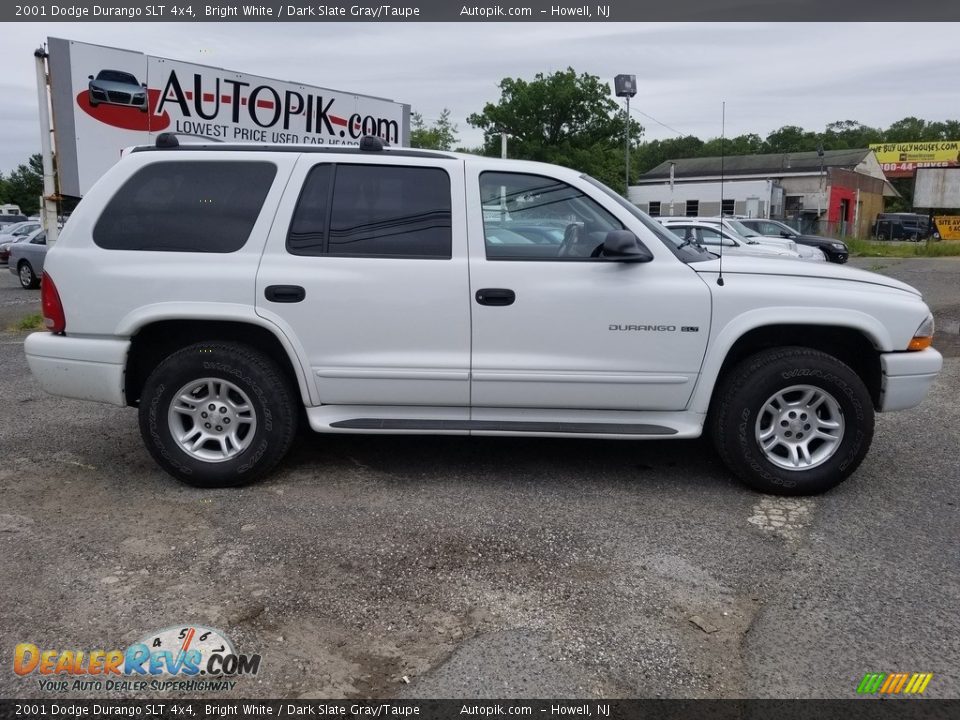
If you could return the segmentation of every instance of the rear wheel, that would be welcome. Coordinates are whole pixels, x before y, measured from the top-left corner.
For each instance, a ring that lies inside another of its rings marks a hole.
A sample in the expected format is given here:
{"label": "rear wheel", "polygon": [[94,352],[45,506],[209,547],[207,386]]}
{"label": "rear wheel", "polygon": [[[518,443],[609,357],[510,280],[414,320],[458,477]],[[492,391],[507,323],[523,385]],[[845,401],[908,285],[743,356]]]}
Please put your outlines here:
{"label": "rear wheel", "polygon": [[874,427],[874,413],[870,396],[862,381],[848,366],[826,353],[802,347],[788,347],[763,351],[743,361],[727,374],[718,388],[711,419],[713,438],[718,451],[727,466],[748,485],[762,492],[785,495],[806,495],[826,491],[846,479],[859,465],[870,446]]}
{"label": "rear wheel", "polygon": [[18,276],[20,283],[24,289],[36,289],[39,285],[39,281],[30,263],[24,260],[19,263],[18,268]]}
{"label": "rear wheel", "polygon": [[282,459],[289,449],[295,433],[298,415],[293,388],[273,361],[258,351],[244,345],[231,343],[200,343],[183,349],[167,357],[147,378],[140,401],[139,414],[141,434],[151,455],[169,473],[185,483],[199,487],[226,487],[247,484],[264,476]]}

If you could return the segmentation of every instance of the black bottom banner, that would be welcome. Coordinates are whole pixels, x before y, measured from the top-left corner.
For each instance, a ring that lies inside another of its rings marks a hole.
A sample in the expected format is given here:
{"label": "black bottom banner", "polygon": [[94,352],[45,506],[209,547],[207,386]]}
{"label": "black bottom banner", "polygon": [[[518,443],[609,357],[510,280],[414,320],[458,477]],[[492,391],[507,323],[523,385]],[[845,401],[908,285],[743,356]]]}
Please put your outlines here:
{"label": "black bottom banner", "polygon": [[960,718],[960,700],[889,699],[823,700],[409,700],[169,700],[84,700],[0,700],[0,718],[48,719],[73,718],[153,718],[163,720],[204,720],[218,718],[412,718],[432,720],[451,720],[455,718],[591,718],[597,720],[612,718],[648,718],[652,720],[916,720]]}

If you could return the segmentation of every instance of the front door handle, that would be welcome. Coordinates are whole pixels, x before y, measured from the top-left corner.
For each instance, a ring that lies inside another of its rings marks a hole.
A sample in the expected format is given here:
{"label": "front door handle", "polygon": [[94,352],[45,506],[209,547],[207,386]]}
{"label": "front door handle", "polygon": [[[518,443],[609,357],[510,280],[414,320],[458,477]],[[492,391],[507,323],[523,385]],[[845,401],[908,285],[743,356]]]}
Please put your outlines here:
{"label": "front door handle", "polygon": [[269,301],[279,303],[293,303],[300,302],[305,299],[306,294],[304,287],[293,285],[272,285],[265,288],[264,297]]}
{"label": "front door handle", "polygon": [[495,306],[507,306],[513,304],[516,298],[515,292],[509,289],[491,288],[477,290],[475,297],[478,303],[482,305]]}

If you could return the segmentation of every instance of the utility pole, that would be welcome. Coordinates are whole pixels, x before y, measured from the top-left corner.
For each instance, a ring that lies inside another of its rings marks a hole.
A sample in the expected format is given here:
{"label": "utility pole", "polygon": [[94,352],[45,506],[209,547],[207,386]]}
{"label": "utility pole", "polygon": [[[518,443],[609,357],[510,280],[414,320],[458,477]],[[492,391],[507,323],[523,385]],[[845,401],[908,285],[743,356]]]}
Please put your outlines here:
{"label": "utility pole", "polygon": [[48,99],[46,62],[48,55],[45,49],[41,47],[34,52],[36,69],[40,128],[41,134],[41,149],[43,168],[43,191],[42,204],[40,210],[42,224],[46,232],[47,243],[49,247],[55,244],[58,236],[57,196],[54,175],[50,117]]}
{"label": "utility pole", "polygon": [[634,75],[628,75],[623,74],[615,76],[615,92],[617,96],[626,98],[625,121],[625,193],[624,197],[628,198],[630,182],[630,118],[629,114],[630,98],[636,95],[636,79]]}

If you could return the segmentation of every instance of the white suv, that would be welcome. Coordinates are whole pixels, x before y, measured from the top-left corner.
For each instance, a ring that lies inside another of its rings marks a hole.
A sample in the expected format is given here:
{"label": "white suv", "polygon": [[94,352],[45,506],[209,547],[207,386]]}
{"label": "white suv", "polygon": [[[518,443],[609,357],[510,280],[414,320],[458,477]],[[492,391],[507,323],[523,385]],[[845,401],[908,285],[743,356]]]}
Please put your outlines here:
{"label": "white suv", "polygon": [[916,290],[893,279],[837,266],[747,257],[719,257],[678,239],[610,189],[576,171],[544,164],[439,152],[391,149],[371,137],[354,150],[298,146],[182,146],[162,135],[157,147],[139,148],[120,160],[85,196],[46,261],[41,298],[49,332],[32,334],[25,345],[29,366],[46,391],[136,408],[145,445],[160,465],[185,483],[207,487],[246,484],[270,471],[289,449],[299,421],[324,433],[411,433],[621,438],[695,438],[708,431],[731,471],[758,490],[792,494],[822,492],[851,474],[865,456],[873,434],[874,412],[912,407],[922,400],[941,367],[941,357],[931,346],[933,318]]}

